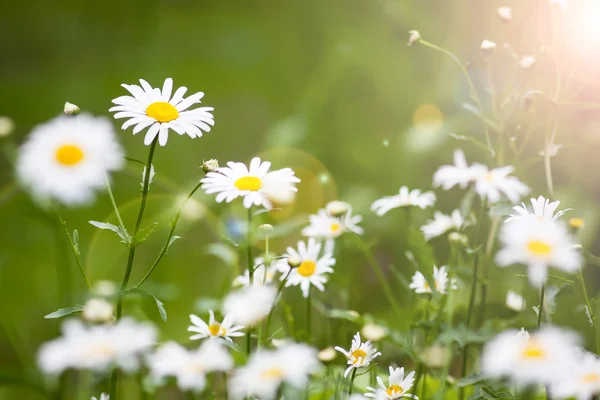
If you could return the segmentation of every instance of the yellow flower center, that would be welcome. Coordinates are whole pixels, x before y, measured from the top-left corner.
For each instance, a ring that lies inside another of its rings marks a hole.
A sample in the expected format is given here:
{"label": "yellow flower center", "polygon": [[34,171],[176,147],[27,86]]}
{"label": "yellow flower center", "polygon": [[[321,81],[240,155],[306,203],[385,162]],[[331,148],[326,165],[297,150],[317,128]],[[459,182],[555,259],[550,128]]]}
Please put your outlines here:
{"label": "yellow flower center", "polygon": [[175,107],[169,103],[165,102],[155,102],[146,107],[146,115],[152,118],[161,123],[168,122],[177,119],[179,115],[179,113]]}
{"label": "yellow flower center", "polygon": [[334,234],[335,233],[339,231],[341,227],[340,224],[336,223],[333,223],[331,226],[331,230]]}
{"label": "yellow flower center", "polygon": [[362,364],[365,360],[367,356],[366,352],[365,351],[361,349],[357,349],[351,353],[351,355],[354,359],[353,363],[355,364],[360,363]]}
{"label": "yellow flower center", "polygon": [[208,326],[209,331],[212,336],[219,336],[219,335],[223,336],[226,334],[226,330],[218,323],[215,323]]}
{"label": "yellow flower center", "polygon": [[431,288],[428,282],[425,282],[424,285],[424,289],[429,290],[431,290]]}
{"label": "yellow flower center", "polygon": [[77,146],[68,144],[70,145],[64,145],[58,148],[55,153],[55,157],[57,161],[61,164],[65,166],[73,166],[77,164],[83,160],[84,154],[82,150]]}
{"label": "yellow flower center", "polygon": [[537,241],[533,240],[535,241],[531,241],[527,244],[527,248],[532,254],[541,256],[548,255],[552,250],[552,246],[546,243],[539,241]]}
{"label": "yellow flower center", "polygon": [[261,188],[262,184],[260,178],[259,178],[252,176],[248,176],[237,179],[234,185],[240,190],[254,191],[258,191]]}
{"label": "yellow flower center", "polygon": [[527,359],[542,359],[546,357],[546,353],[539,345],[535,340],[529,340],[527,344],[524,348],[522,352],[522,358]]}
{"label": "yellow flower center", "polygon": [[282,378],[284,374],[282,370],[281,369],[277,367],[273,367],[263,371],[261,375],[263,379],[273,379],[273,380]]}
{"label": "yellow flower center", "polygon": [[600,374],[594,373],[590,373],[586,374],[581,377],[581,381],[584,383],[589,383],[596,382],[600,381]]}
{"label": "yellow flower center", "polygon": [[307,277],[312,276],[316,269],[316,265],[315,262],[306,260],[308,261],[303,261],[300,265],[297,270],[299,274],[305,277]]}
{"label": "yellow flower center", "polygon": [[389,396],[392,396],[397,394],[401,394],[403,393],[403,389],[401,386],[397,385],[394,384],[394,385],[389,386],[387,390],[386,391]]}

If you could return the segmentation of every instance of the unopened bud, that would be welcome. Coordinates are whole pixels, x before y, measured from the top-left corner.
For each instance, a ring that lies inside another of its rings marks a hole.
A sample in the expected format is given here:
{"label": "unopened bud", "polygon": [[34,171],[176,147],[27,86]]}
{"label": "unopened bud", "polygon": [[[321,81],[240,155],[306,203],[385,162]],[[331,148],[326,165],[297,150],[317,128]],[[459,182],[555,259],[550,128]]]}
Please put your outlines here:
{"label": "unopened bud", "polygon": [[411,46],[414,42],[418,41],[421,37],[420,33],[416,30],[409,30],[409,35],[408,46]]}
{"label": "unopened bud", "polygon": [[440,345],[432,345],[424,350],[422,357],[425,364],[431,368],[438,368],[442,367],[446,364],[449,357],[450,353],[447,347]]}
{"label": "unopened bud", "polygon": [[203,162],[202,166],[201,166],[205,174],[208,174],[210,172],[216,172],[219,167],[219,165],[218,160],[214,159],[209,159],[211,160],[205,161]]}
{"label": "unopened bud", "polygon": [[14,128],[14,123],[12,119],[8,117],[4,116],[0,116],[0,137],[4,137],[8,136],[13,132]]}
{"label": "unopened bud", "polygon": [[262,224],[258,226],[258,228],[259,230],[266,235],[270,234],[273,230],[273,226],[270,224]]}
{"label": "unopened bud", "polygon": [[105,297],[110,297],[114,296],[117,292],[117,287],[114,282],[106,280],[102,280],[96,282],[93,287],[93,292],[98,295]]}
{"label": "unopened bud", "polygon": [[81,112],[80,107],[74,104],[67,102],[66,102],[64,106],[64,114],[68,116],[73,116],[77,115]]}
{"label": "unopened bud", "polygon": [[466,247],[468,244],[468,237],[465,235],[461,233],[457,232],[451,232],[448,236],[448,240],[452,245],[456,245],[462,247]]}
{"label": "unopened bud", "polygon": [[287,260],[287,262],[290,268],[297,268],[302,264],[302,260],[300,258],[296,257],[288,257]]}
{"label": "unopened bud", "polygon": [[572,229],[576,231],[584,228],[584,219],[579,217],[573,217],[568,220],[568,224]]}
{"label": "unopened bud", "polygon": [[497,14],[500,19],[505,22],[510,22],[512,19],[512,11],[510,7],[499,7],[497,10]]}
{"label": "unopened bud", "polygon": [[88,321],[93,322],[104,322],[108,321],[112,319],[113,311],[113,304],[103,299],[97,298],[91,298],[85,305],[83,311],[83,318]]}
{"label": "unopened bud", "polygon": [[491,53],[497,46],[497,44],[491,41],[486,39],[481,43],[480,49],[486,54],[491,54]]}
{"label": "unopened bud", "polygon": [[334,217],[339,217],[346,214],[351,206],[347,203],[342,201],[330,201],[326,206],[326,210],[328,214]]}
{"label": "unopened bud", "polygon": [[323,349],[318,353],[318,357],[320,361],[327,362],[334,360],[337,354],[336,350],[332,347],[328,347],[324,349]]}
{"label": "unopened bud", "polygon": [[365,324],[361,330],[361,334],[368,340],[374,341],[378,341],[384,338],[389,333],[386,327],[374,324]]}
{"label": "unopened bud", "polygon": [[519,66],[523,69],[529,69],[533,67],[535,65],[536,61],[534,57],[530,55],[524,55],[519,61]]}

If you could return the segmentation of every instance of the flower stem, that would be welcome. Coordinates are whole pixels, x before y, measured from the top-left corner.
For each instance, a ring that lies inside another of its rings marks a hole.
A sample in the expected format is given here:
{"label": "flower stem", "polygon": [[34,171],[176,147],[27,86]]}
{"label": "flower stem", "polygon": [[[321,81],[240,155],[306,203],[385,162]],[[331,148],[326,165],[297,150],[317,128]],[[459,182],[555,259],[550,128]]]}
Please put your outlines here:
{"label": "flower stem", "polygon": [[272,316],[276,308],[282,291],[288,278],[292,271],[292,268],[290,267],[287,273],[284,277],[279,286],[277,294],[275,298],[275,302],[272,307],[267,318],[266,326],[265,330],[265,334],[263,337],[263,346],[265,346],[267,341],[269,337],[269,333]]}
{"label": "flower stem", "polygon": [[60,214],[57,213],[60,222],[63,228],[69,243],[77,265],[82,276],[88,288],[91,289],[91,286],[86,276],[81,262],[80,255],[79,251],[75,244],[67,227],[66,223],[63,219]]}
{"label": "flower stem", "polygon": [[145,275],[135,287],[139,287],[148,279],[167,251],[170,246],[174,233],[182,212],[185,206],[195,193],[201,186],[201,182],[199,182],[192,190],[188,195],[181,205],[175,217],[171,223],[171,228],[168,235],[166,240],[159,254],[151,267]]}
{"label": "flower stem", "polygon": [[306,308],[305,313],[306,324],[307,334],[307,342],[309,345],[312,341],[312,304],[311,297],[312,293],[309,286],[309,288],[308,295],[306,299],[306,305],[305,303]]}
{"label": "flower stem", "polygon": [[[254,273],[252,249],[252,219],[253,215],[252,206],[248,208],[247,219],[247,250],[249,281],[249,285],[252,286],[253,284],[253,277]],[[251,347],[252,338],[251,340],[252,332],[252,328],[248,328],[246,334],[246,352],[249,356],[251,352]]]}
{"label": "flower stem", "polygon": [[545,285],[542,285],[541,289],[540,290],[540,302],[538,314],[537,319],[537,323],[536,330],[539,330],[540,328],[543,313],[544,303],[545,289]]}
{"label": "flower stem", "polygon": [[487,298],[489,273],[489,261],[494,245],[500,221],[498,217],[492,219],[492,221],[488,235],[485,251],[482,264],[482,271],[483,279],[480,285],[480,289],[481,295],[479,309],[478,321],[477,326],[481,327],[485,319],[485,315]]}
{"label": "flower stem", "polygon": [[126,233],[126,229],[122,219],[115,200],[110,184],[109,177],[105,170],[105,186],[113,207],[117,219],[119,223],[120,228]]}
{"label": "flower stem", "polygon": [[[149,190],[150,178],[150,172],[155,149],[158,142],[158,135],[153,141],[150,146],[144,177],[142,192],[142,198],[135,226],[131,237],[131,241],[129,245],[129,254],[125,273],[121,285],[116,308],[116,318],[117,322],[121,318],[123,303],[123,293],[127,286],[132,270],[136,247],[137,246],[136,239],[143,217],[146,205]],[[118,374],[117,369],[114,369],[111,376],[110,400],[116,400],[117,396],[116,394]]]}
{"label": "flower stem", "polygon": [[591,307],[591,304],[588,295],[583,275],[582,269],[579,269],[578,274],[579,281],[580,281],[585,300],[586,306],[590,315],[590,320],[592,327],[594,335],[596,353],[600,352],[600,346],[598,334],[596,324],[596,319],[594,311]]}
{"label": "flower stem", "polygon": [[348,396],[351,396],[353,391],[353,386],[356,374],[357,368],[355,367],[352,372],[351,379],[350,378],[350,383],[348,391]]}

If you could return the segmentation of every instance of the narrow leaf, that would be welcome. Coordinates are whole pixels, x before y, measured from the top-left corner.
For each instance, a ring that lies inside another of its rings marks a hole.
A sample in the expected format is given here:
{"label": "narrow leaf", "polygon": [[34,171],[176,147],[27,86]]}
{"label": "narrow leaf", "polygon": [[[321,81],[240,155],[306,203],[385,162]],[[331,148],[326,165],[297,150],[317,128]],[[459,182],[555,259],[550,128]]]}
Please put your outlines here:
{"label": "narrow leaf", "polygon": [[136,236],[136,243],[141,243],[148,239],[149,236],[153,233],[154,229],[158,226],[158,222],[155,222],[140,230]]}
{"label": "narrow leaf", "polygon": [[77,306],[62,308],[52,313],[48,314],[43,317],[46,319],[52,319],[59,318],[75,313],[83,311],[84,306],[80,305],[77,305]]}
{"label": "narrow leaf", "polygon": [[163,303],[154,296],[153,294],[143,288],[135,287],[125,291],[125,293],[140,293],[140,294],[148,296],[154,299],[160,315],[162,319],[166,322],[167,320],[167,314]]}
{"label": "narrow leaf", "polygon": [[79,240],[79,234],[77,229],[73,230],[72,239],[75,251],[76,251],[77,255],[80,255]]}
{"label": "narrow leaf", "polygon": [[123,243],[128,244],[131,242],[131,237],[128,232],[124,231],[119,227],[115,225],[108,223],[96,221],[89,221],[90,224],[100,229],[105,230],[109,230],[113,232],[118,235]]}

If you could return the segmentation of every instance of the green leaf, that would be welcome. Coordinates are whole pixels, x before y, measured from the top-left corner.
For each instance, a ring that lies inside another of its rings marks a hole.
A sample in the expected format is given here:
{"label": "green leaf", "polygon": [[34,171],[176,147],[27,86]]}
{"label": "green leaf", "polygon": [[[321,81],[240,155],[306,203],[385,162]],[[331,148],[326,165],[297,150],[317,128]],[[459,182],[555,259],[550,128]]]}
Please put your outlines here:
{"label": "green leaf", "polygon": [[357,322],[360,318],[360,316],[357,312],[352,310],[331,309],[326,311],[329,318],[338,319],[343,319],[348,320],[353,322]]}
{"label": "green leaf", "polygon": [[447,344],[456,343],[459,347],[463,347],[467,344],[476,343],[484,343],[493,337],[496,334],[490,328],[486,327],[476,331],[467,328],[463,325],[460,325],[455,328],[446,330],[439,335],[436,341],[439,344]]}
{"label": "green leaf", "polygon": [[460,202],[460,214],[465,221],[471,212],[476,193],[474,190],[468,190],[463,197]]}
{"label": "green leaf", "polygon": [[457,381],[456,384],[457,387],[465,387],[472,386],[481,382],[487,379],[483,376],[479,374],[473,374],[468,376]]}
{"label": "green leaf", "polygon": [[158,224],[158,222],[155,222],[140,230],[136,236],[136,244],[142,243],[143,242],[148,239],[149,236],[151,235]]}
{"label": "green leaf", "polygon": [[121,240],[121,242],[127,245],[131,244],[131,237],[128,232],[115,225],[108,223],[96,221],[89,221],[90,224],[100,229],[105,230],[109,230],[113,232],[119,236]]}
{"label": "green leaf", "polygon": [[[150,172],[149,180],[148,185],[148,192],[150,189],[150,185],[152,184],[154,176],[155,176],[155,170],[153,165],[151,165]],[[146,167],[145,165],[142,174],[142,179],[140,184],[141,188],[142,193],[144,188],[144,183],[146,175]]]}
{"label": "green leaf", "polygon": [[493,216],[505,217],[509,215],[514,211],[512,205],[507,203],[499,203],[501,204],[496,204],[491,207],[489,213],[490,216],[495,217]]}
{"label": "green leaf", "polygon": [[73,245],[77,255],[80,255],[79,240],[79,234],[77,229],[76,228],[73,232],[72,237]]}
{"label": "green leaf", "polygon": [[143,288],[135,287],[125,291],[125,293],[136,293],[136,292],[153,298],[155,302],[161,317],[165,323],[167,320],[167,313],[162,302],[153,295],[153,294]]}
{"label": "green leaf", "polygon": [[52,313],[48,314],[43,317],[46,319],[52,319],[59,318],[75,313],[83,311],[84,306],[80,305],[70,307],[62,308]]}

